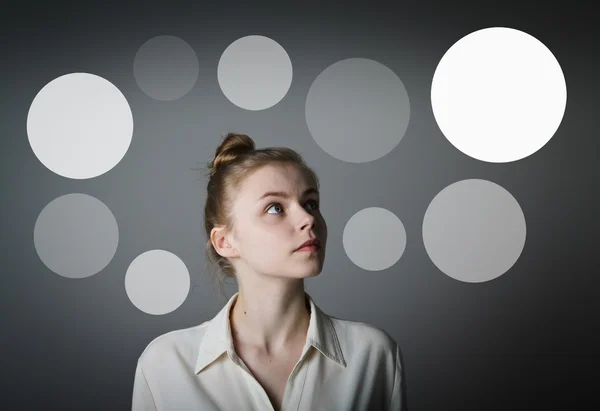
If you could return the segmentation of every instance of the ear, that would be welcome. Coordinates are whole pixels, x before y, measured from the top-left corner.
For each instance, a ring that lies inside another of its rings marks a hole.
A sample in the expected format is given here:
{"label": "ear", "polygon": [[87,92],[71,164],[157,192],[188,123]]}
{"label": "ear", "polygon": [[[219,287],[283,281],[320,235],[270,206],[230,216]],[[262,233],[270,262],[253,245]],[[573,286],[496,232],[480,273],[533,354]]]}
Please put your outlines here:
{"label": "ear", "polygon": [[225,227],[216,227],[211,230],[211,242],[217,253],[223,257],[237,257],[238,255],[237,251],[231,243],[230,240],[230,234],[226,232]]}

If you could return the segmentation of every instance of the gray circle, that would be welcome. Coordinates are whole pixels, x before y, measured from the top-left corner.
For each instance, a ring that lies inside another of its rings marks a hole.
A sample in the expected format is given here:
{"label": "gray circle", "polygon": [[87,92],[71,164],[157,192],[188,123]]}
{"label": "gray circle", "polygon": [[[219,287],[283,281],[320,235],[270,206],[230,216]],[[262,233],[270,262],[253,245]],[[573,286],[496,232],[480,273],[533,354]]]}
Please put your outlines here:
{"label": "gray circle", "polygon": [[353,215],[346,224],[343,233],[343,246],[346,253],[353,263],[366,270],[377,271],[386,269],[394,265],[403,255],[406,245],[406,231],[400,219],[390,211],[379,207],[370,207],[362,210]]}
{"label": "gray circle", "polygon": [[101,201],[91,196],[84,194],[76,193],[62,196],[57,198],[45,206],[37,218],[34,228],[34,245],[38,255],[43,263],[52,271],[64,277],[76,279],[88,277],[97,273],[106,267],[115,255],[119,239],[118,225],[110,209]]}
{"label": "gray circle", "polygon": [[154,315],[162,315],[174,311],[183,303],[189,294],[191,281],[187,267],[179,257],[168,251],[158,249],[145,252],[134,259],[128,268],[125,277],[125,289],[130,300],[137,308],[146,313]]}
{"label": "gray circle", "polygon": [[278,103],[287,93],[291,85],[293,74],[292,63],[285,49],[278,43],[270,38],[257,35],[251,35],[239,39],[229,45],[223,53],[218,64],[218,81],[223,93],[232,103],[241,108],[254,111],[267,109]]}
{"label": "gray circle", "polygon": [[492,182],[479,179],[469,179],[454,183],[440,191],[431,202],[425,214],[423,224],[423,239],[425,248],[431,260],[443,273],[457,280],[470,283],[478,283],[495,279],[509,270],[518,259],[524,247],[526,236],[526,223],[524,215],[518,203],[506,189]]}
{"label": "gray circle", "polygon": [[199,64],[196,54],[191,46],[181,38],[169,35],[161,35],[151,39],[142,45],[136,54],[134,61],[133,71],[136,82],[142,91],[153,99],[164,101],[172,101],[180,98],[187,94],[194,86],[197,80],[199,72]]}
{"label": "gray circle", "polygon": [[87,73],[71,73],[59,77],[50,82],[39,91],[31,104],[27,118],[27,131],[29,142],[34,153],[40,162],[50,170],[61,176],[74,179],[86,179],[96,177],[107,172],[122,160],[130,145],[133,133],[133,116],[127,100],[117,87],[102,77]]}
{"label": "gray circle", "polygon": [[314,81],[310,88],[306,99],[305,110],[306,121],[311,135],[320,147],[335,158],[348,162],[359,163],[371,161],[381,158],[395,148],[406,132],[410,117],[410,104],[407,92],[402,82],[394,72],[379,62],[362,58],[351,58],[334,63],[323,71]]}

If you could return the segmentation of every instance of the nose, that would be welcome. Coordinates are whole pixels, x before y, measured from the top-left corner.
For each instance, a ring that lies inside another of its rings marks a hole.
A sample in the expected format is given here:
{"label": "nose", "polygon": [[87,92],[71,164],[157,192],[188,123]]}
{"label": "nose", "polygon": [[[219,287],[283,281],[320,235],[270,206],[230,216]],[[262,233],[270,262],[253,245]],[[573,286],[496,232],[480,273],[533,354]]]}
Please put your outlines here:
{"label": "nose", "polygon": [[307,226],[310,228],[314,228],[316,220],[315,216],[309,212],[304,209],[301,208],[303,214],[301,214],[300,221],[300,225],[302,229],[306,228]]}

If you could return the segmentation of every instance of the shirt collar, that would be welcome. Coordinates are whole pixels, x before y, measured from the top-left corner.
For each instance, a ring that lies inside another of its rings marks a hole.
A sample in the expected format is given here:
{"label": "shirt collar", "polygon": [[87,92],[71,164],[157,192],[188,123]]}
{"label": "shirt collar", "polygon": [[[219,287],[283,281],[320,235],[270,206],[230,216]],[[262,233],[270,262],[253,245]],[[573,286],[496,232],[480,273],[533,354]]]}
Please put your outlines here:
{"label": "shirt collar", "polygon": [[[200,342],[197,360],[194,372],[196,375],[225,352],[232,358],[235,351],[231,334],[229,315],[233,303],[240,292],[236,292],[214,318],[210,320],[206,330]],[[310,305],[311,311],[306,341],[302,355],[312,346],[327,357],[345,367],[346,365],[338,339],[331,320],[328,315],[321,311],[306,291],[305,296]]]}

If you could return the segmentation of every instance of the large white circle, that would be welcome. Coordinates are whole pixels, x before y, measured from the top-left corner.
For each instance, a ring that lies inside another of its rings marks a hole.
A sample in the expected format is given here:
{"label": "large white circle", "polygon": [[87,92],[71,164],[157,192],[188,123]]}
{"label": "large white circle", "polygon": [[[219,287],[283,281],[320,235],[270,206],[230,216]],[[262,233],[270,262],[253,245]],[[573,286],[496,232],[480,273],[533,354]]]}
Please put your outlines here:
{"label": "large white circle", "polygon": [[154,315],[162,315],[173,311],[179,307],[186,299],[190,290],[190,278],[188,270],[183,261],[173,253],[158,249],[145,252],[134,259],[128,268],[125,277],[125,289],[130,300],[137,308],[146,313]]}
{"label": "large white circle", "polygon": [[74,179],[86,179],[96,177],[109,171],[124,157],[131,143],[133,131],[133,117],[128,102],[118,88],[104,78],[88,73],[73,73],[61,76],[51,81],[40,90],[32,102],[27,117],[27,131],[29,142],[34,153],[40,162],[50,170],[61,176]]}
{"label": "large white circle", "polygon": [[218,82],[223,93],[232,103],[241,108],[254,111],[267,109],[278,103],[287,93],[291,85],[293,74],[292,63],[285,49],[277,42],[267,37],[256,35],[251,35],[239,39],[229,45],[223,53],[218,64]]}
{"label": "large white circle", "polygon": [[536,38],[522,31],[503,27],[493,27],[476,31],[460,39],[444,54],[434,73],[431,89],[431,99],[433,114],[441,131],[451,144],[465,154],[479,160],[496,163],[512,162],[527,157],[540,149],[553,137],[561,122],[565,111],[567,95],[565,78],[558,62],[550,50]]}

